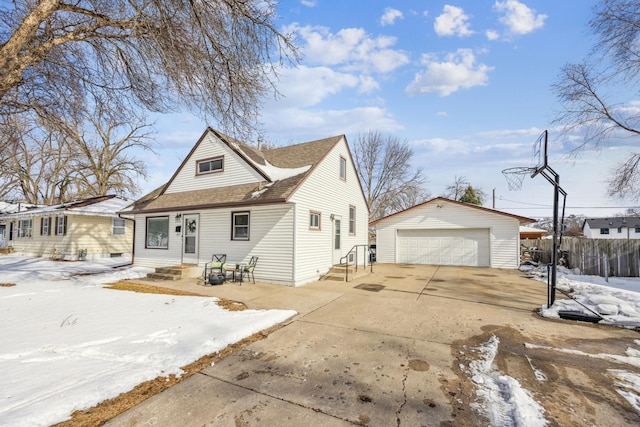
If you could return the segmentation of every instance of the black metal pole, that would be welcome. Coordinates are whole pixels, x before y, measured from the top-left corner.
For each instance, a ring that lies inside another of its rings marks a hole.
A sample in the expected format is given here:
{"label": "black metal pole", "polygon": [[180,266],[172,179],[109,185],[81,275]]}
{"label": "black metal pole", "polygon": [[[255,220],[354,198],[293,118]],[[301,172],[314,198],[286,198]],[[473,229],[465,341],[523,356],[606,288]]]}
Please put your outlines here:
{"label": "black metal pole", "polygon": [[552,260],[551,283],[551,293],[548,307],[550,307],[554,304],[556,295],[557,272],[558,254],[558,245],[559,227],[558,220],[559,198],[559,190],[560,186],[559,179],[559,175],[555,173],[554,196],[553,229],[553,247]]}

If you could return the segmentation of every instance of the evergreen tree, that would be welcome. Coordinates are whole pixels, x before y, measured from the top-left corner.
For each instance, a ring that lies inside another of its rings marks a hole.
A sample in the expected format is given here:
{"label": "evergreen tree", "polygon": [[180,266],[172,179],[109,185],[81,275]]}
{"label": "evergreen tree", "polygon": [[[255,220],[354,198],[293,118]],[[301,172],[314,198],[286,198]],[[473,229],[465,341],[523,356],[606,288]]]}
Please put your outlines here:
{"label": "evergreen tree", "polygon": [[474,189],[470,184],[465,190],[462,196],[460,197],[459,201],[462,202],[477,205],[482,205],[482,201],[481,197],[479,197]]}

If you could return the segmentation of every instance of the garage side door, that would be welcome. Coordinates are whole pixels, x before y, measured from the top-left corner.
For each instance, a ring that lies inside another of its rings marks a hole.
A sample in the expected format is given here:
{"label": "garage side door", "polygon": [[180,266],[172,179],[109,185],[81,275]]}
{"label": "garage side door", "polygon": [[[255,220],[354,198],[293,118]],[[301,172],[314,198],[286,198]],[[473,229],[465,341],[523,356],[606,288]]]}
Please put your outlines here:
{"label": "garage side door", "polygon": [[398,263],[417,264],[450,265],[489,267],[490,263],[489,229],[441,229],[437,230],[398,230],[398,242],[396,259]]}

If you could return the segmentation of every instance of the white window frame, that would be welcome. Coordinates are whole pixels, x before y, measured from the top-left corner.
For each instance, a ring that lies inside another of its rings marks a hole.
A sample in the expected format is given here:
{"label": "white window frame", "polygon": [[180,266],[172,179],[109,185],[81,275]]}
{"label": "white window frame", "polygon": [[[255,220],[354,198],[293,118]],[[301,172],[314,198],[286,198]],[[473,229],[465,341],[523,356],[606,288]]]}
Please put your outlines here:
{"label": "white window frame", "polygon": [[17,237],[20,238],[31,238],[32,236],[33,223],[33,219],[19,219],[18,222],[18,230]]}
{"label": "white window frame", "polygon": [[340,167],[339,171],[340,179],[341,179],[346,181],[346,176],[347,162],[345,157],[340,156]]}
{"label": "white window frame", "polygon": [[[317,211],[310,211],[309,222],[309,229],[312,230],[316,231],[321,230],[321,213]],[[315,217],[315,222],[314,220]]]}
{"label": "white window frame", "polygon": [[60,216],[56,216],[55,227],[55,235],[61,236],[66,234],[66,222],[65,220],[66,216],[62,215]]}
{"label": "white window frame", "polygon": [[118,218],[114,217],[113,219],[112,217],[112,235],[125,235],[126,233],[126,220],[123,218]]}
{"label": "white window frame", "polygon": [[[232,212],[232,221],[231,240],[239,240],[246,241],[250,240],[250,211],[243,211],[241,212]],[[247,220],[247,224],[236,224],[236,219],[239,217],[243,217],[246,216]],[[243,235],[243,233],[239,233],[239,231],[246,228],[246,235]]]}
{"label": "white window frame", "polygon": [[46,236],[50,235],[50,230],[51,224],[50,217],[42,217],[41,220],[41,235],[45,235]]}
{"label": "white window frame", "polygon": [[353,205],[349,205],[349,235],[355,235],[356,233],[356,207]]}

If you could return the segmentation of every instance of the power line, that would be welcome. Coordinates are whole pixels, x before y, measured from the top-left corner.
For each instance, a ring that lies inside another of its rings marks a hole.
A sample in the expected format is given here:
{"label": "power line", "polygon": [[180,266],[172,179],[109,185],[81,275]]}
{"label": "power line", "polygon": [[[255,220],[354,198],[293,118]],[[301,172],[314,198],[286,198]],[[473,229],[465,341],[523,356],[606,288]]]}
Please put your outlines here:
{"label": "power line", "polygon": [[[547,205],[531,203],[523,202],[512,200],[504,199],[500,196],[499,200],[528,206],[530,207],[501,207],[501,209],[548,209],[552,208],[552,205]],[[640,209],[640,206],[636,205],[630,206],[619,206],[566,206],[566,209]]]}

